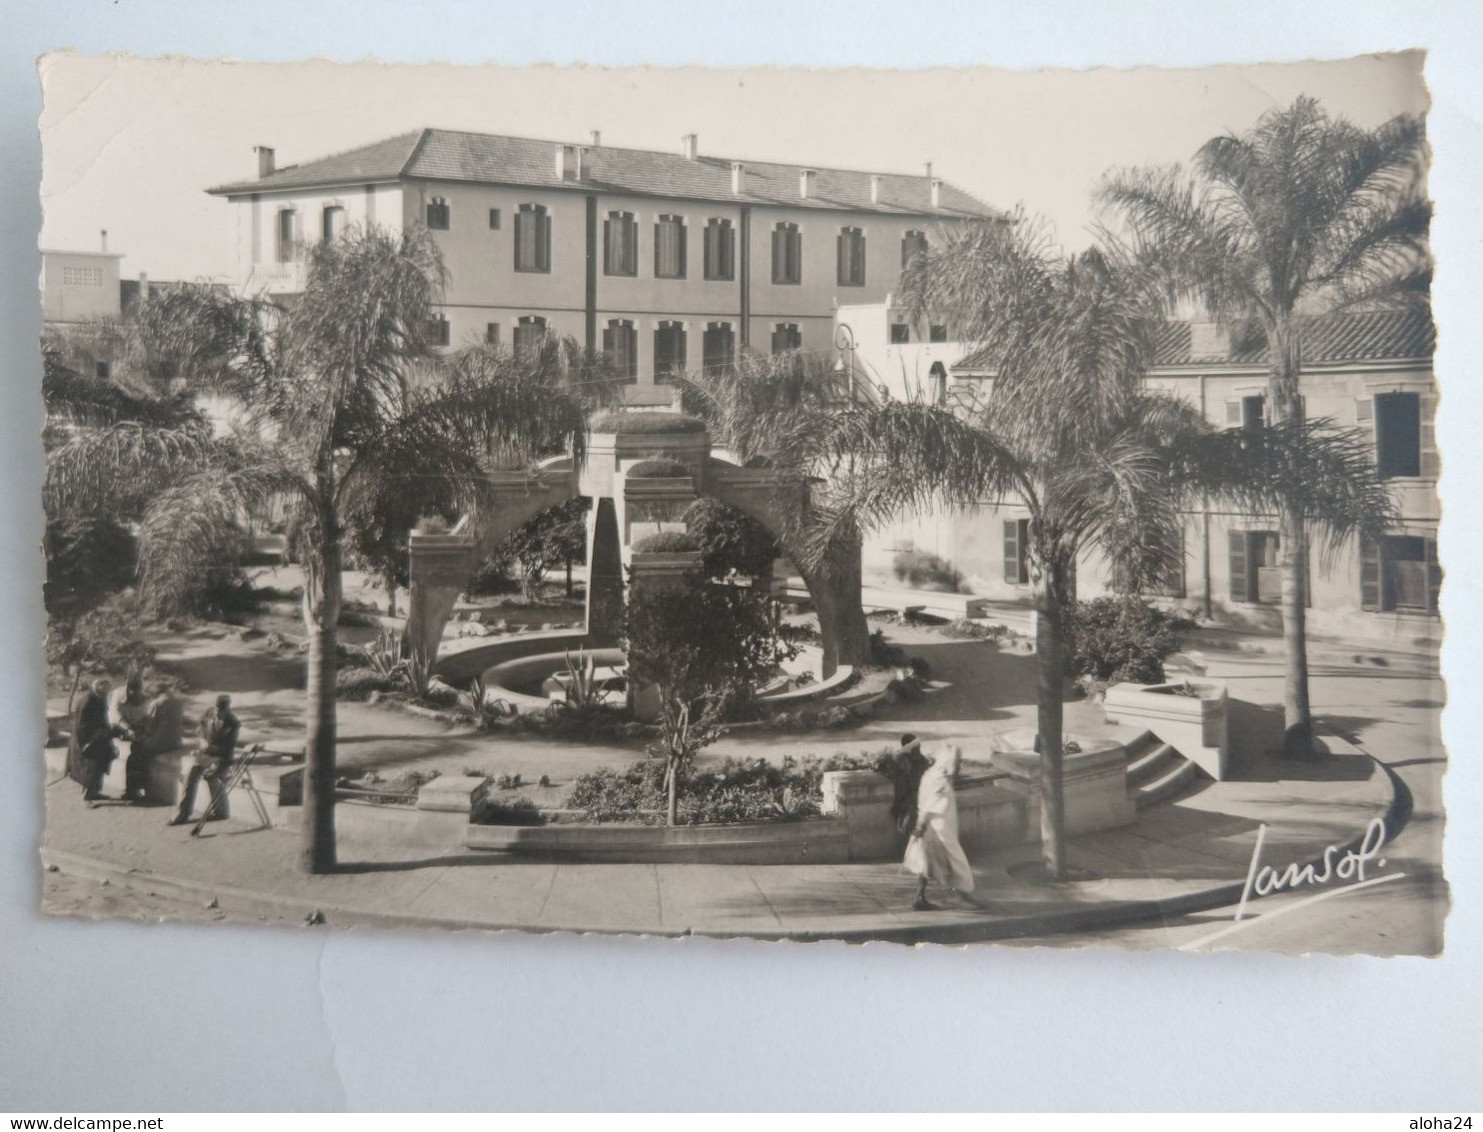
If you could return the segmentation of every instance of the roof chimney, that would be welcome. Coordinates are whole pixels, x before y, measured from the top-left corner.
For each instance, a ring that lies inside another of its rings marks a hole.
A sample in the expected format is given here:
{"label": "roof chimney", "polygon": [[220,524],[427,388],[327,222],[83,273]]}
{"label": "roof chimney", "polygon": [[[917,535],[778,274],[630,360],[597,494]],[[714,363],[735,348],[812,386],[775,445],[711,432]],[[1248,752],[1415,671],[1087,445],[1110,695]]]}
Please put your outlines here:
{"label": "roof chimney", "polygon": [[682,151],[685,158],[691,161],[695,161],[698,156],[698,135],[694,133],[690,133],[683,136],[682,141]]}
{"label": "roof chimney", "polygon": [[811,169],[802,169],[799,176],[799,190],[801,199],[808,199],[813,196],[816,171]]}
{"label": "roof chimney", "polygon": [[272,174],[275,170],[275,151],[272,147],[260,146],[254,146],[258,161],[258,178],[264,178]]}
{"label": "roof chimney", "polygon": [[924,164],[924,174],[927,179],[931,180],[933,173],[933,164],[929,161]]}
{"label": "roof chimney", "polygon": [[590,133],[590,143],[593,148],[597,148],[601,146],[601,132],[598,130],[592,130]]}
{"label": "roof chimney", "polygon": [[100,229],[101,245],[101,253],[108,254],[108,233],[107,229]]}
{"label": "roof chimney", "polygon": [[876,204],[880,203],[883,178],[879,175],[872,175],[870,179],[870,197],[871,203]]}
{"label": "roof chimney", "polygon": [[557,179],[561,181],[580,180],[580,170],[576,147],[568,144],[558,144],[555,149],[555,171]]}
{"label": "roof chimney", "polygon": [[942,207],[941,196],[941,192],[943,185],[943,181],[936,179],[932,179],[930,186],[930,199],[931,207],[936,208]]}
{"label": "roof chimney", "polygon": [[732,182],[732,191],[734,195],[743,195],[746,191],[746,165],[737,162],[731,164]]}

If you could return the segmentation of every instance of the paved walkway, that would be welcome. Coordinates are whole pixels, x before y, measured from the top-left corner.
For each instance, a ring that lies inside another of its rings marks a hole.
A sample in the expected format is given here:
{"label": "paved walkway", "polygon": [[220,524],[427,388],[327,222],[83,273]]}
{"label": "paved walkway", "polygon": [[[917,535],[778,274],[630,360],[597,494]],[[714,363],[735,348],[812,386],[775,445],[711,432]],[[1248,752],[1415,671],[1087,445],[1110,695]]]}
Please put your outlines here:
{"label": "paved walkway", "polygon": [[[119,806],[88,810],[70,781],[48,788],[43,858],[56,867],[43,894],[48,912],[128,915],[302,922],[317,911],[333,925],[369,924],[767,937],[960,941],[1073,933],[1067,939],[1090,938],[1124,924],[1180,924],[1194,944],[1223,932],[1241,895],[1262,824],[1261,863],[1283,869],[1359,841],[1372,819],[1384,818],[1393,830],[1417,794],[1358,748],[1336,737],[1329,758],[1299,766],[1261,754],[1277,720],[1257,705],[1277,698],[1281,660],[1252,648],[1206,653],[1208,672],[1230,682],[1233,697],[1251,700],[1240,728],[1254,740],[1238,759],[1238,781],[1212,784],[1173,803],[1146,810],[1131,827],[1074,840],[1070,859],[1098,879],[1052,888],[1019,881],[1009,870],[1039,853],[1034,845],[977,856],[975,904],[944,897],[938,910],[910,911],[911,881],[895,863],[804,866],[740,866],[573,864],[519,860],[475,852],[428,858],[342,838],[340,873],[316,878],[297,872],[297,836],[235,820],[214,825],[199,840],[164,825],[169,811]],[[854,732],[747,740],[750,754],[867,749],[908,725],[933,739],[978,741],[1028,712],[1017,656],[992,665],[990,646],[927,635],[904,645],[931,658],[938,684],[928,699]],[[1320,648],[1314,652],[1314,701],[1328,708],[1330,724],[1408,770],[1439,771],[1442,755],[1435,724],[1441,684],[1428,664]],[[264,677],[261,652],[229,635],[204,631],[176,643],[172,657],[206,697],[223,688],[233,691],[251,734],[294,735],[303,710],[295,656]],[[490,740],[364,705],[341,705],[346,758],[367,766],[421,765],[434,755],[469,762]],[[615,753],[524,740],[501,745],[498,758],[544,766],[613,762]],[[1440,863],[1440,828],[1429,821],[1421,831],[1407,831],[1410,863]],[[1442,900],[1434,900],[1415,949],[1439,949]],[[1097,715],[1091,705],[1067,705],[1072,728]],[[1358,877],[1314,888],[1337,893]],[[1377,859],[1365,879],[1386,875]],[[925,632],[900,625],[891,636]],[[1241,945],[1236,934],[1211,946]],[[89,900],[87,885],[109,897]]]}
{"label": "paved walkway", "polygon": [[1305,862],[1360,838],[1372,818],[1391,816],[1394,796],[1389,777],[1367,755],[1345,750],[1295,774],[1291,766],[1258,757],[1248,766],[1249,780],[1210,786],[1176,803],[1146,810],[1134,826],[1074,840],[1072,862],[1099,875],[1095,880],[1052,888],[1015,880],[1008,869],[1037,855],[1032,845],[977,857],[975,905],[946,897],[934,912],[909,911],[911,883],[895,863],[801,866],[742,866],[575,864],[515,860],[475,853],[420,858],[346,840],[341,843],[342,872],[317,878],[296,871],[297,837],[236,819],[209,827],[207,835],[193,840],[185,828],[164,828],[165,810],[119,806],[88,810],[71,782],[50,788],[43,858],[63,872],[136,889],[141,893],[215,905],[234,918],[301,921],[318,910],[332,925],[423,923],[454,927],[771,937],[963,941],[1053,933],[1177,915],[1230,904],[1239,899],[1261,824],[1266,824],[1261,861],[1278,867]]}

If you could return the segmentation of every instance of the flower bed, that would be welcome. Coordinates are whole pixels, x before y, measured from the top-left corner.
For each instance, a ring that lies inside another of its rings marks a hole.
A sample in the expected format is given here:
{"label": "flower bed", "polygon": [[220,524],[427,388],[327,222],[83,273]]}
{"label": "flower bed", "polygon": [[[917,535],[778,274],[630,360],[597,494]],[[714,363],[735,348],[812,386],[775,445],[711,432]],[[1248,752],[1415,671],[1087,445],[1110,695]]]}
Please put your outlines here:
{"label": "flower bed", "polygon": [[[792,821],[818,816],[822,802],[822,775],[828,771],[874,769],[883,772],[891,751],[875,755],[785,758],[781,764],[730,758],[715,766],[702,768],[686,776],[679,802],[680,825]],[[568,809],[580,811],[588,822],[656,825],[663,822],[665,806],[664,761],[653,759],[634,763],[621,770],[603,768],[577,778],[566,802]]]}

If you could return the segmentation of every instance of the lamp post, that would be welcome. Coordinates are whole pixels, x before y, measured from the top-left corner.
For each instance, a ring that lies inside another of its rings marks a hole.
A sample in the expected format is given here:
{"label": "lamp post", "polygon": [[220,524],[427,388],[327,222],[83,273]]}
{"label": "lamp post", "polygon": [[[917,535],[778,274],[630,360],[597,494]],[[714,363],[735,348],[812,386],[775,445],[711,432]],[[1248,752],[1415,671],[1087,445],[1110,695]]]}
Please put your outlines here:
{"label": "lamp post", "polygon": [[847,374],[850,406],[855,407],[857,400],[856,394],[855,355],[857,344],[853,331],[848,324],[840,324],[835,331],[834,344],[841,357],[836,366],[836,372],[846,365],[843,355],[848,352]]}

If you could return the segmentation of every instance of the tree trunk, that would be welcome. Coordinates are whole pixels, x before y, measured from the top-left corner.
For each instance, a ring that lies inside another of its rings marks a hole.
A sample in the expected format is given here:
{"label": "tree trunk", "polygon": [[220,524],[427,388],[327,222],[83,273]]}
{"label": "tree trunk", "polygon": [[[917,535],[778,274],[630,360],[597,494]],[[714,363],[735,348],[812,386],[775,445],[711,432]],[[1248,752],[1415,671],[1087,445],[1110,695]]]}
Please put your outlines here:
{"label": "tree trunk", "polygon": [[395,618],[397,614],[395,596],[396,596],[397,584],[393,576],[388,574],[385,578],[388,600],[388,617]]}
{"label": "tree trunk", "polygon": [[573,564],[571,556],[567,556],[564,561],[565,571],[565,595],[568,599],[572,598],[574,594],[573,579]]}
{"label": "tree trunk", "polygon": [[1309,758],[1314,752],[1306,644],[1306,610],[1308,579],[1308,562],[1307,533],[1302,519],[1289,508],[1281,515],[1280,548],[1282,564],[1282,613],[1285,660],[1284,683],[1284,724],[1283,755],[1290,758]]}
{"label": "tree trunk", "polygon": [[680,766],[679,760],[670,755],[666,778],[666,821],[668,826],[673,827],[677,824],[678,779]]}
{"label": "tree trunk", "polygon": [[[1313,753],[1312,725],[1306,647],[1306,609],[1308,586],[1308,553],[1306,524],[1300,510],[1290,505],[1283,507],[1279,531],[1282,578],[1281,604],[1285,654],[1283,755],[1292,758],[1309,758]],[[1275,422],[1302,421],[1303,413],[1299,383],[1301,368],[1300,345],[1296,330],[1284,319],[1268,328],[1274,347],[1270,384],[1271,416]]]}
{"label": "tree trunk", "polygon": [[338,533],[331,519],[320,544],[309,553],[319,560],[306,572],[304,610],[308,633],[306,741],[300,857],[300,867],[308,873],[330,873],[337,866],[335,829],[337,632],[342,600],[342,581]]}
{"label": "tree trunk", "polygon": [[1036,597],[1037,625],[1036,639],[1038,684],[1037,689],[1037,731],[1036,746],[1040,756],[1042,856],[1048,879],[1065,880],[1066,872],[1063,764],[1063,698],[1062,631],[1064,572],[1060,566],[1047,563]]}

